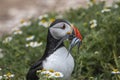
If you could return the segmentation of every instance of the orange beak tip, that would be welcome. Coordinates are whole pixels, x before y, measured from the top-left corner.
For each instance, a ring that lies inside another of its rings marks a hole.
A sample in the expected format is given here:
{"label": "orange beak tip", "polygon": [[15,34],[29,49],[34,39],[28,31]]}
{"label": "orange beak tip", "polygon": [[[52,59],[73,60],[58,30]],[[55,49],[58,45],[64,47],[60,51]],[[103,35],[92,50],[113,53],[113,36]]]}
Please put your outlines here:
{"label": "orange beak tip", "polygon": [[80,39],[82,42],[82,34],[81,36],[79,29],[78,31],[78,27],[77,29],[74,25],[73,28],[73,29],[76,37]]}

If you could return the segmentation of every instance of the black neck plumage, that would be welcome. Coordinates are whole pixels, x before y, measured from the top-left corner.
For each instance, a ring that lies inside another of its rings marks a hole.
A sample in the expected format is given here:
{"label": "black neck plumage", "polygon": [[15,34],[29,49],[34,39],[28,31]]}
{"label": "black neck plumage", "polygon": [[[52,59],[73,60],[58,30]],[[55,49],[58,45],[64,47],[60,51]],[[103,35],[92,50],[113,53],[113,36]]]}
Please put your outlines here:
{"label": "black neck plumage", "polygon": [[[51,35],[50,31],[48,31],[48,36],[47,36],[47,44],[46,44],[46,48],[43,56],[42,59],[44,59],[50,55],[53,54],[54,51],[56,51],[56,50],[61,47],[64,46],[63,42],[56,48],[57,45],[58,45],[58,43],[61,41],[54,38],[53,38],[53,36]],[[56,49],[55,48],[56,48]]]}

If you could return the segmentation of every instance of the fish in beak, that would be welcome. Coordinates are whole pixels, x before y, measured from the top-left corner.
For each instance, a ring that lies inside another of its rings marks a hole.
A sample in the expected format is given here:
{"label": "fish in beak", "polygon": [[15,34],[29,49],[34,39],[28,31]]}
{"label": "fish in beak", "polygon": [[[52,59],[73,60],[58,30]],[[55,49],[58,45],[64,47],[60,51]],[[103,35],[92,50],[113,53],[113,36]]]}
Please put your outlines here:
{"label": "fish in beak", "polygon": [[72,26],[73,30],[72,34],[69,36],[69,40],[71,41],[69,48],[69,52],[71,52],[72,48],[77,45],[78,49],[78,54],[79,52],[79,48],[82,43],[82,37],[79,30],[74,26]]}

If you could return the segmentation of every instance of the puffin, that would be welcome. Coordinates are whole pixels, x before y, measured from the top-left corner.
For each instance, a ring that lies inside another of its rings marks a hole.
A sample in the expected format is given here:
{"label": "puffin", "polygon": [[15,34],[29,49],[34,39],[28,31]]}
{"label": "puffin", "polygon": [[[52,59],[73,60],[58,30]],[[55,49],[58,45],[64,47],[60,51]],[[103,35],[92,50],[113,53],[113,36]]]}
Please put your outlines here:
{"label": "puffin", "polygon": [[[61,72],[64,76],[63,75],[63,80],[70,80],[72,72],[73,72],[74,67],[75,63],[74,64],[74,59],[71,54],[71,50],[75,45],[79,45],[77,46],[79,47],[82,41],[82,37],[80,31],[75,26],[71,25],[71,23],[66,20],[61,19],[57,19],[51,23],[48,29],[47,41],[46,48],[42,57],[32,65],[28,71],[27,75],[26,76],[26,80],[39,80],[39,77],[37,75],[37,71],[40,70],[44,69],[47,70],[53,69],[54,71]],[[66,40],[69,40],[71,44],[70,43],[69,49],[66,48],[64,44],[65,39]]]}

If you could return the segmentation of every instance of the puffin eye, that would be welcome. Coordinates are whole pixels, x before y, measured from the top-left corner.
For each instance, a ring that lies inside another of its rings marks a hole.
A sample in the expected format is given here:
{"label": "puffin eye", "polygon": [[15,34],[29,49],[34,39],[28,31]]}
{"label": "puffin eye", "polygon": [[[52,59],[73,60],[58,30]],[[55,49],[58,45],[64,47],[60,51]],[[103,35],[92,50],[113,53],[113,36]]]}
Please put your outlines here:
{"label": "puffin eye", "polygon": [[61,28],[61,29],[65,29],[66,28],[65,23]]}

